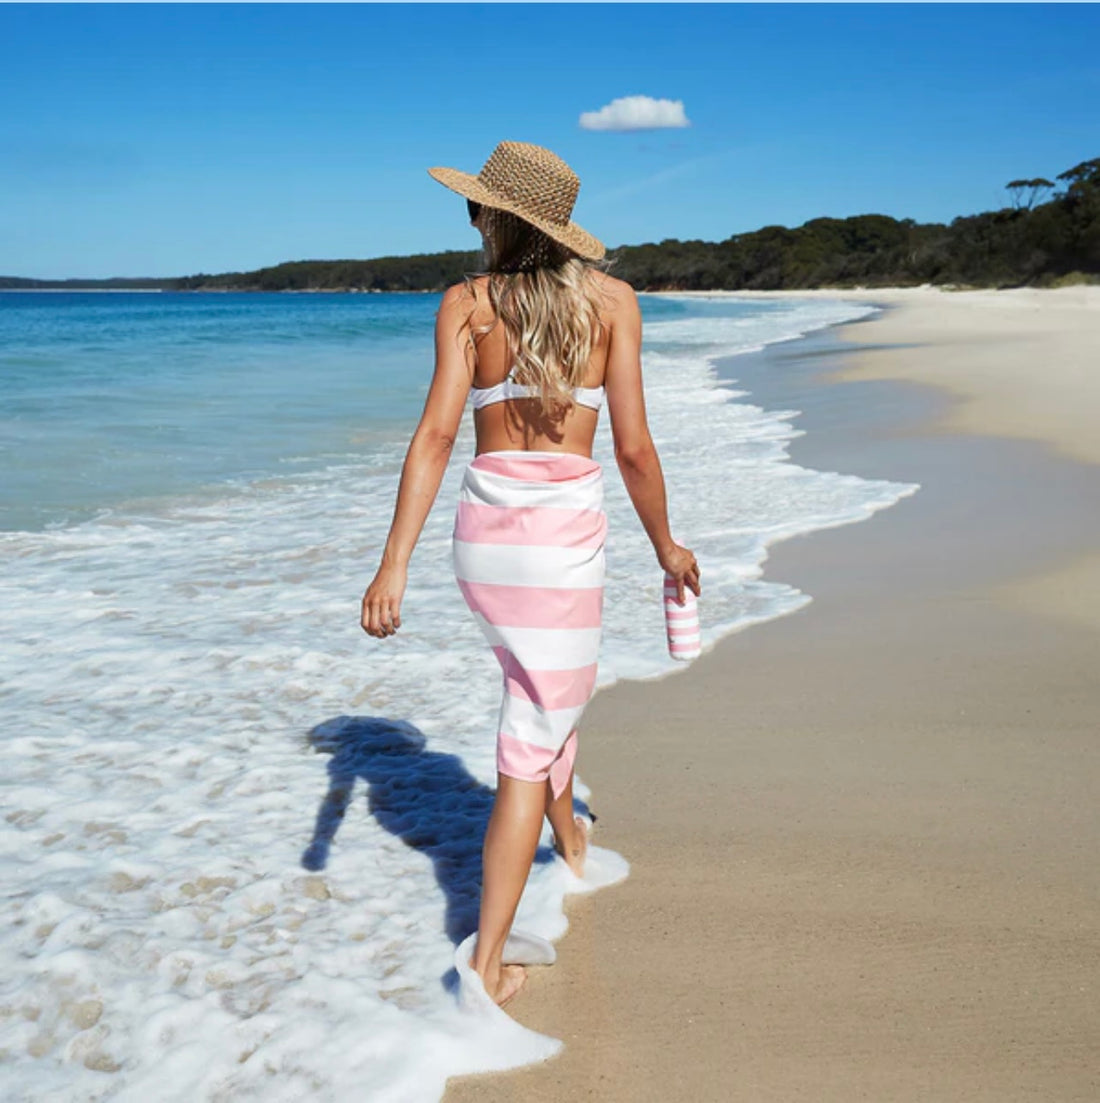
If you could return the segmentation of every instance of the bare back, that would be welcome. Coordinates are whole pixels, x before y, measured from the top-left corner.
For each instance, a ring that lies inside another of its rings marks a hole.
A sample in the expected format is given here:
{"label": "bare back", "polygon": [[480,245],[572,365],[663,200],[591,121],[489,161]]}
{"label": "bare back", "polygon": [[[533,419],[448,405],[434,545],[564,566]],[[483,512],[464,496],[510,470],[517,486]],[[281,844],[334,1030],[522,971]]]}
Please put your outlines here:
{"label": "bare back", "polygon": [[[567,452],[590,456],[598,417],[598,410],[575,403],[559,420],[547,416],[538,398],[518,398],[496,402],[474,412],[477,453],[517,450]],[[472,349],[473,386],[480,388],[495,386],[507,378],[513,366],[508,350],[504,327],[498,323],[489,300],[487,277],[478,277],[474,282],[478,299],[469,323],[475,334]],[[581,385],[593,388],[605,385],[610,347],[612,343],[621,292],[627,285],[600,272],[590,272],[588,277],[598,283],[601,327]],[[479,329],[491,325],[490,331],[478,333]]]}

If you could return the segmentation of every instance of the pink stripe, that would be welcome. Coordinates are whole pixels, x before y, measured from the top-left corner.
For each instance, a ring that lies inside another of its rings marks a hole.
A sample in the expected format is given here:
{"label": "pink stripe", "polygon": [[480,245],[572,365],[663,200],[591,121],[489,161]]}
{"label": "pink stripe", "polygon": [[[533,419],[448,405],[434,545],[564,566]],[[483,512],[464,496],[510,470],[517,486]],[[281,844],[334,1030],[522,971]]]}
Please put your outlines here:
{"label": "pink stripe", "polygon": [[680,622],[693,621],[697,619],[697,610],[678,606],[674,606],[666,609],[666,615],[670,620]]}
{"label": "pink stripe", "polygon": [[493,626],[504,627],[577,629],[600,627],[603,592],[602,588],[550,588],[457,581],[470,609],[481,613]]}
{"label": "pink stripe", "polygon": [[699,641],[691,644],[681,644],[673,643],[670,647],[671,654],[684,654],[693,652],[700,649]]}
{"label": "pink stripe", "polygon": [[521,780],[538,782],[550,779],[554,797],[559,796],[568,781],[575,759],[577,740],[574,730],[559,750],[548,749],[522,741],[502,732],[497,735],[497,769],[501,774]]}
{"label": "pink stripe", "polygon": [[668,629],[668,634],[669,638],[674,640],[689,637],[699,636],[699,632],[697,627],[685,627],[681,628],[677,627]]}
{"label": "pink stripe", "polygon": [[505,682],[505,692],[512,696],[532,703],[548,710],[577,707],[587,704],[595,686],[599,665],[595,664],[568,670],[525,670],[505,647],[494,647],[494,652],[503,669]]}
{"label": "pink stripe", "polygon": [[607,520],[602,510],[579,510],[556,507],[508,507],[461,501],[458,505],[454,534],[456,539],[469,543],[527,545],[576,548],[601,546],[606,537]]}
{"label": "pink stripe", "polygon": [[591,458],[574,453],[564,452],[551,455],[529,453],[517,450],[488,452],[477,455],[470,465],[476,469],[518,480],[554,482],[569,481],[601,470],[599,463]]}

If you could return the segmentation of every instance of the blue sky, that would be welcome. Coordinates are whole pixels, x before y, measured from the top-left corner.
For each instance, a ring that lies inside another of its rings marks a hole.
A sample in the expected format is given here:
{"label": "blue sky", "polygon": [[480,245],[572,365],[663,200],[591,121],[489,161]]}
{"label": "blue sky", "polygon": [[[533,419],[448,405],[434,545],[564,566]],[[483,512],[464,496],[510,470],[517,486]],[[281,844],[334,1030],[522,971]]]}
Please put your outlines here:
{"label": "blue sky", "polygon": [[[428,165],[447,165],[475,172],[501,138],[544,144],[568,160],[583,180],[575,219],[611,246],[669,238],[718,240],[768,224],[797,225],[813,217],[877,213],[939,221],[1008,204],[1004,184],[1018,176],[1053,175],[1100,153],[1100,6],[1067,4],[531,5],[1,5],[0,23],[0,274],[37,277],[187,274],[252,268],[291,259],[359,257],[478,247],[460,200],[426,175]],[[626,132],[582,129],[579,117],[632,94],[681,101],[690,127]]]}

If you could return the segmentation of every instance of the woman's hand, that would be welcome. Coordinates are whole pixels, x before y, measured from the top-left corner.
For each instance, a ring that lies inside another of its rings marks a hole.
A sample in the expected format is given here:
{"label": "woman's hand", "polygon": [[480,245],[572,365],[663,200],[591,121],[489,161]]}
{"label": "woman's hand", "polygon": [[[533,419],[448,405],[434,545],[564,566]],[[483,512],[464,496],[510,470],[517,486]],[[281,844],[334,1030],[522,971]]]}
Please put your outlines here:
{"label": "woman's hand", "polygon": [[384,564],[379,569],[362,599],[361,626],[367,634],[380,639],[393,635],[400,626],[400,607],[407,581],[407,573],[405,568]]}
{"label": "woman's hand", "polygon": [[661,567],[675,580],[677,587],[677,603],[683,606],[685,599],[685,585],[698,597],[701,593],[699,568],[694,554],[691,550],[673,543],[669,548],[660,553],[658,557]]}

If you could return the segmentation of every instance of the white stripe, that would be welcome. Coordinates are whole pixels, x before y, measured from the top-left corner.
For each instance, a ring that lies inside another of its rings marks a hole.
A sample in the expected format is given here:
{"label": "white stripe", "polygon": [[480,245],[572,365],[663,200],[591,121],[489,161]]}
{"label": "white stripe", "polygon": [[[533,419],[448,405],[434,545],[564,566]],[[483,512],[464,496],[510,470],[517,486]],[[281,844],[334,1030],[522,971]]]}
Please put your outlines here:
{"label": "white stripe", "polygon": [[473,614],[492,647],[505,647],[513,654],[520,665],[527,670],[572,670],[598,662],[601,628],[585,628],[563,629],[504,627],[492,626],[479,612]]}
{"label": "white stripe", "polygon": [[605,565],[603,548],[566,548],[525,545],[508,545],[472,543],[455,539],[453,543],[454,567],[457,578],[468,582],[555,588],[598,588],[603,586]]}
{"label": "white stripe", "polygon": [[519,740],[542,747],[555,750],[561,747],[583,713],[585,705],[555,710],[546,710],[528,701],[505,694],[501,709],[499,730]]}
{"label": "white stripe", "polygon": [[670,646],[677,648],[686,648],[701,644],[701,638],[699,634],[679,636],[680,635],[670,637]]}
{"label": "white stripe", "polygon": [[601,510],[603,502],[603,474],[598,470],[589,475],[561,482],[527,481],[509,478],[469,467],[465,474],[460,492],[460,500],[496,506],[540,506],[581,510]]}

